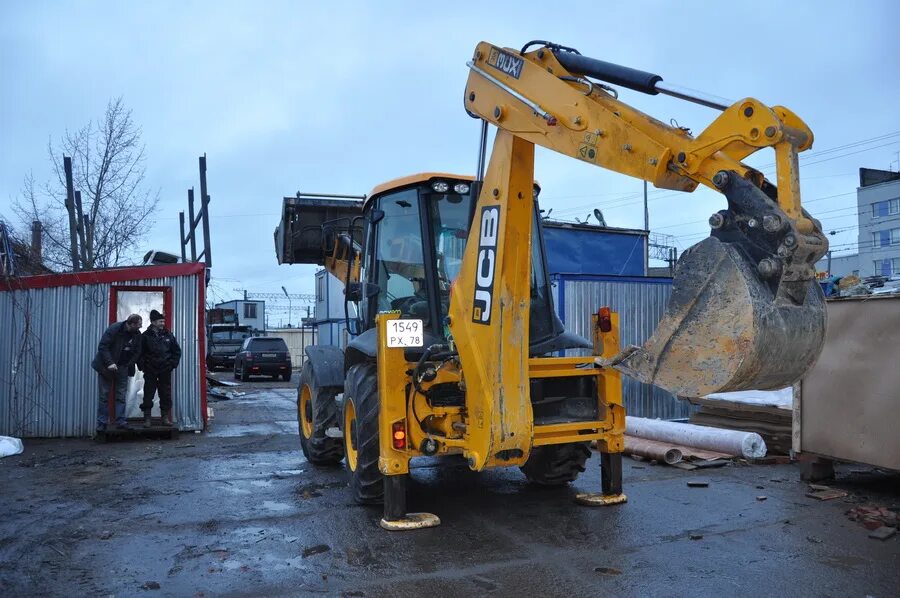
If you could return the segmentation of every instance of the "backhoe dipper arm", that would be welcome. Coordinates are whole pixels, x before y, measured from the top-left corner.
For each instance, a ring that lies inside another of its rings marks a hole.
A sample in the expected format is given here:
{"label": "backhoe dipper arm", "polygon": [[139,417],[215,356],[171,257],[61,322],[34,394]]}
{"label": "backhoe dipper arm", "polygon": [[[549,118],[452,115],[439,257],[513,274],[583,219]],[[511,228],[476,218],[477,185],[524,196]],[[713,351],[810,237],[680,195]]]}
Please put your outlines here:
{"label": "backhoe dipper arm", "polygon": [[[685,252],[678,264],[667,314],[650,340],[614,366],[628,375],[686,397],[728,390],[781,388],[798,380],[818,357],[824,338],[825,311],[820,289],[815,282],[814,264],[829,248],[820,226],[801,207],[797,153],[812,146],[813,134],[800,118],[783,106],[770,107],[750,97],[728,105],[694,97],[664,83],[660,76],[588,58],[569,48],[543,42],[534,51],[522,52],[481,42],[471,61],[464,101],[467,111],[515,137],[602,167],[651,182],[655,187],[690,192],[702,184],[725,194],[729,208],[710,216],[711,236]],[[616,91],[596,79],[652,94],[663,93],[722,109],[722,113],[697,137],[681,127],[667,125],[618,100]],[[778,186],[741,161],[766,146],[775,149]],[[502,187],[494,198],[487,180],[475,212],[474,233],[483,207],[508,199]],[[492,155],[490,169],[516,173],[516,161],[498,164]],[[469,242],[466,253],[477,253],[478,243]],[[470,274],[464,269],[459,277],[464,281]]]}

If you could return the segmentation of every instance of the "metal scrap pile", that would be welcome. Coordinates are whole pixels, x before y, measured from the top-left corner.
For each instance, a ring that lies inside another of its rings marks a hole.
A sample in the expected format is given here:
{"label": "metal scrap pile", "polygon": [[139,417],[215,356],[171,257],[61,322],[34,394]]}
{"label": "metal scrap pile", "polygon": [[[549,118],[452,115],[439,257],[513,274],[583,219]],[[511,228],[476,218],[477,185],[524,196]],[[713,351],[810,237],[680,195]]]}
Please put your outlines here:
{"label": "metal scrap pile", "polygon": [[900,279],[893,279],[887,276],[880,275],[870,276],[862,279],[854,274],[842,277],[832,276],[820,282],[826,297],[840,297],[890,294],[900,294]]}

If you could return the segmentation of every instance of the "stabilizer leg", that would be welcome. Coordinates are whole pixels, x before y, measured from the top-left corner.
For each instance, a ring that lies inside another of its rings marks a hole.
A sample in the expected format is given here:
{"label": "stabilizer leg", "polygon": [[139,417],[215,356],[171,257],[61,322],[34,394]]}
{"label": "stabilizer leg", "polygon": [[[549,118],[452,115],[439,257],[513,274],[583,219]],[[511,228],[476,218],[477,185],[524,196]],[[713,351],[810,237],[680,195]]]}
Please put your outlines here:
{"label": "stabilizer leg", "polygon": [[576,501],[580,504],[587,506],[606,506],[624,503],[628,500],[626,496],[622,491],[622,453],[614,453],[600,452],[601,480],[601,493],[581,493],[576,496]]}
{"label": "stabilizer leg", "polygon": [[399,531],[421,529],[440,525],[440,519],[435,515],[428,513],[406,513],[406,481],[409,474],[384,476],[384,515],[380,523],[381,528],[391,531]]}

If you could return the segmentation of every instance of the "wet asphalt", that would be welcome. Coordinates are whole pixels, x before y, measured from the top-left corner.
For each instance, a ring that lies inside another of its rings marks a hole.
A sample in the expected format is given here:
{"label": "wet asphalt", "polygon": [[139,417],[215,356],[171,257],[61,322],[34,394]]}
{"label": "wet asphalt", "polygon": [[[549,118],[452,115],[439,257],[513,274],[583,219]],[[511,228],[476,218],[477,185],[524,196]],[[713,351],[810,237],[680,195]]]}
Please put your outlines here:
{"label": "wet asphalt", "polygon": [[[242,385],[243,397],[210,403],[216,413],[207,434],[182,434],[172,440],[135,440],[102,444],[87,440],[29,440],[24,454],[0,460],[0,595],[234,596],[455,596],[508,595],[581,596],[603,593],[619,596],[897,596],[900,579],[900,540],[870,540],[867,530],[844,515],[855,504],[900,505],[900,477],[853,466],[842,467],[834,486],[850,491],[846,498],[823,502],[808,497],[797,465],[741,465],[691,472],[625,459],[626,505],[591,509],[574,504],[575,491],[599,489],[599,460],[593,455],[586,471],[571,488],[546,489],[529,486],[516,468],[473,474],[458,460],[414,460],[408,500],[410,511],[431,511],[443,519],[440,527],[412,532],[387,532],[378,527],[380,508],[355,505],[346,489],[347,475],[343,468],[316,468],[305,462],[299,449],[295,411],[295,383],[250,382]],[[689,488],[688,480],[708,480],[707,488]]]}

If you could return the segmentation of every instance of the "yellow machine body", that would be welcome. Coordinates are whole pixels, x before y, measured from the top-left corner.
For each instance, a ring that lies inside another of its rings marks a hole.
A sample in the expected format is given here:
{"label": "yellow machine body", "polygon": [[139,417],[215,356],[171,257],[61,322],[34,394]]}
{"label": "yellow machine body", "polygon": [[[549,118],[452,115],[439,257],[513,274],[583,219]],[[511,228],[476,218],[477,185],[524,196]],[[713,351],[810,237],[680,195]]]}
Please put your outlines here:
{"label": "yellow machine body", "polygon": [[[726,107],[700,135],[661,122],[625,104],[610,87],[588,78],[610,66],[553,44],[528,53],[481,42],[474,51],[464,98],[467,112],[499,128],[483,179],[443,174],[418,174],[379,185],[362,206],[371,230],[385,215],[375,202],[397,191],[432,183],[472,185],[475,196],[460,265],[452,283],[443,331],[442,358],[431,361],[423,346],[390,346],[397,321],[411,316],[393,307],[372,317],[377,346],[374,354],[347,353],[342,425],[348,465],[357,480],[363,467],[362,451],[370,450],[375,430],[362,419],[377,409],[378,472],[385,477],[385,528],[420,527],[433,520],[421,514],[405,519],[401,484],[413,456],[461,454],[474,471],[511,465],[527,468],[537,449],[559,445],[579,450],[594,441],[600,452],[603,493],[579,495],[579,502],[590,505],[621,504],[621,459],[625,425],[621,373],[684,395],[699,396],[714,391],[781,387],[799,378],[815,361],[824,338],[824,308],[812,265],[828,248],[820,225],[801,208],[797,153],[812,146],[813,134],[789,109],[746,98]],[[529,345],[535,216],[534,145],[540,145],[585,162],[648,181],[660,188],[689,192],[701,184],[724,193],[729,209],[711,217],[712,236],[686,251],[677,268],[668,310],[654,335],[643,347],[620,348],[618,314],[607,311],[594,315],[593,356],[553,358]],[[354,244],[351,233],[324,248],[324,267],[350,285],[348,296],[364,303],[384,290],[369,283],[376,243]],[[536,380],[589,382],[591,416],[536,421],[533,390]],[[317,393],[301,391],[298,403],[303,437],[311,443],[327,424],[313,420]],[[777,186],[741,161],[763,147],[775,150]],[[449,386],[464,394],[464,401],[443,405],[427,399],[432,390]],[[426,287],[429,267],[404,275],[420,290]],[[629,74],[623,78],[649,94],[660,77],[652,76],[645,85]],[[377,407],[368,404],[375,391],[371,376],[377,376]],[[423,223],[419,243],[430,242]],[[613,81],[621,67],[611,66]],[[582,68],[568,71],[562,62]]]}

